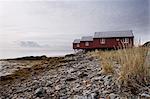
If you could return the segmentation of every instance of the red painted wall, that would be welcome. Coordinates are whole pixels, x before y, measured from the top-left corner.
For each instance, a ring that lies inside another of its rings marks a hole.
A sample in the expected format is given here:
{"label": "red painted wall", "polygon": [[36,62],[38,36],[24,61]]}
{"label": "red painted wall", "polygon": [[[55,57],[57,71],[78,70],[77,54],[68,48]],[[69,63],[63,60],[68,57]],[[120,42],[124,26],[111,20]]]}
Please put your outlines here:
{"label": "red painted wall", "polygon": [[[96,37],[93,42],[93,47],[96,48],[109,48],[113,45],[116,43],[112,41],[114,40],[112,39],[105,39],[105,44],[101,44],[100,39],[96,39]],[[111,42],[110,43],[110,41],[111,41]]]}
{"label": "red painted wall", "polygon": [[[80,47],[77,47],[77,43],[73,43],[73,49],[80,49]],[[79,43],[79,45],[80,45],[80,44]]]}
{"label": "red painted wall", "polygon": [[[129,38],[129,43],[123,43],[123,39],[125,38],[105,38],[105,44],[101,44],[100,41],[100,39],[94,38],[93,44],[93,48],[123,48],[124,46],[131,47],[134,45],[133,38]],[[119,41],[115,40],[118,39],[119,39]]]}
{"label": "red painted wall", "polygon": [[[89,42],[89,46],[85,46],[85,41],[80,41],[80,48],[79,46],[78,48],[76,43],[73,43],[73,49],[94,49],[98,48],[96,49],[107,48],[120,48],[129,47],[133,47],[134,45],[134,38],[133,37],[129,37],[129,42],[127,43],[123,43],[123,39],[125,38],[105,38],[105,44],[101,44],[100,42],[100,38],[94,38],[93,41],[87,41]],[[115,40],[118,39],[119,39],[119,41]]]}
{"label": "red painted wall", "polygon": [[91,41],[86,41],[89,42],[89,46],[85,46],[85,41],[80,41],[80,48],[83,49],[89,49],[93,48],[93,42]]}

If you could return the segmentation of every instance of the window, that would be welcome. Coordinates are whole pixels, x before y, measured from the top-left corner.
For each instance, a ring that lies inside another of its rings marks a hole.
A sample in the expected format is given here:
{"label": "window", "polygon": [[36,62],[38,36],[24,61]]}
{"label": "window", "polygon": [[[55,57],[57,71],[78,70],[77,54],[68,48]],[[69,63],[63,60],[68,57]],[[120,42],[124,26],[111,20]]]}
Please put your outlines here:
{"label": "window", "polygon": [[80,47],[79,43],[78,45],[77,43],[77,47]]}
{"label": "window", "polygon": [[119,41],[118,37],[116,40],[117,41]]}
{"label": "window", "polygon": [[85,42],[85,46],[89,46],[89,42]]}
{"label": "window", "polygon": [[124,38],[123,41],[124,43],[128,43],[129,42],[129,38]]}
{"label": "window", "polygon": [[105,39],[102,38],[100,41],[101,44],[105,44]]}

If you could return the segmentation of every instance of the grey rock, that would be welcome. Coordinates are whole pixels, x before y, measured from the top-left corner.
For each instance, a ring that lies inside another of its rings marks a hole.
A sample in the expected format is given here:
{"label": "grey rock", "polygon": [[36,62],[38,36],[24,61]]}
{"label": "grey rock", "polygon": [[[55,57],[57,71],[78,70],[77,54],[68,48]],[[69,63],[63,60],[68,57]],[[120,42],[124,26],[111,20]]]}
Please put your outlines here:
{"label": "grey rock", "polygon": [[61,96],[63,97],[59,97],[59,99],[68,99],[68,97],[66,96]]}
{"label": "grey rock", "polygon": [[70,68],[66,70],[68,71],[66,72],[71,73],[75,71],[74,68]]}
{"label": "grey rock", "polygon": [[101,76],[97,77],[92,78],[92,81],[103,81],[103,77]]}
{"label": "grey rock", "polygon": [[34,98],[37,99],[41,99],[38,97]]}
{"label": "grey rock", "polygon": [[38,80],[34,80],[32,84],[32,86],[37,85],[39,85],[40,82]]}
{"label": "grey rock", "polygon": [[97,91],[91,94],[92,99],[99,99],[100,95],[99,97],[99,92]]}
{"label": "grey rock", "polygon": [[105,77],[104,80],[104,84],[105,86],[110,85],[111,85],[112,79],[112,75],[109,75]]}
{"label": "grey rock", "polygon": [[113,78],[112,77],[112,75],[108,75],[104,78],[109,79]]}
{"label": "grey rock", "polygon": [[110,94],[110,91],[105,90],[101,93],[106,94]]}
{"label": "grey rock", "polygon": [[109,95],[110,99],[116,99],[118,95],[114,94],[115,93],[110,93]]}
{"label": "grey rock", "polygon": [[46,92],[46,90],[42,88],[37,88],[39,89],[36,89],[34,94],[35,94],[36,97],[43,97]]}
{"label": "grey rock", "polygon": [[46,87],[50,87],[53,83],[52,81],[47,81],[46,83]]}
{"label": "grey rock", "polygon": [[92,98],[91,95],[85,95],[83,96],[76,96],[72,99],[95,99],[97,98]]}
{"label": "grey rock", "polygon": [[150,94],[144,93],[140,95],[142,96],[140,97],[143,97],[150,98]]}
{"label": "grey rock", "polygon": [[59,86],[58,84],[56,87],[55,85],[55,90],[60,90],[61,88],[60,84]]}
{"label": "grey rock", "polygon": [[90,94],[90,90],[83,90],[83,95],[87,95]]}
{"label": "grey rock", "polygon": [[73,98],[74,99],[85,99],[84,96],[75,95]]}
{"label": "grey rock", "polygon": [[88,74],[83,72],[78,75],[79,78],[83,78],[87,76],[88,76]]}

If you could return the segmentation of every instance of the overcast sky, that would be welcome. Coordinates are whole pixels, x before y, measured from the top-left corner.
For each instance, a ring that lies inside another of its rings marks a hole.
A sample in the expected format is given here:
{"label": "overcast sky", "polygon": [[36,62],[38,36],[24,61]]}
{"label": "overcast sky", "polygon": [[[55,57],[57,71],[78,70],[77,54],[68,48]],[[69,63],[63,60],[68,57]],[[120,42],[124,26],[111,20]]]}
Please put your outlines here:
{"label": "overcast sky", "polygon": [[[104,31],[133,30],[135,37],[136,42],[140,37],[143,43],[144,42],[150,39],[150,0],[57,0],[49,1],[43,0],[39,1],[35,0],[34,1],[24,0],[17,1],[11,0],[0,0],[0,42],[1,48],[7,48],[30,47],[30,42],[31,45],[36,44],[32,47],[46,47],[49,49],[53,48],[54,49],[71,49],[72,45],[72,41],[76,38],[80,38],[81,36],[92,35],[95,33],[93,32]],[[26,46],[19,45],[24,43]]]}

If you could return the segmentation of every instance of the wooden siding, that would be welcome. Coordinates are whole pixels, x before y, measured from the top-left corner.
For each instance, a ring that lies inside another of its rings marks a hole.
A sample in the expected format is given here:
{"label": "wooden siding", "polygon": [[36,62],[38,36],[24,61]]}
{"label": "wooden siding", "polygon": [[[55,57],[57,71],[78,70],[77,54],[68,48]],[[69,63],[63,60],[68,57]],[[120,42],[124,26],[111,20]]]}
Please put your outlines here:
{"label": "wooden siding", "polygon": [[[130,47],[134,46],[134,37],[120,37],[122,38],[104,38],[105,40],[105,44],[101,44],[101,39],[103,38],[93,38],[93,41],[84,41],[80,41],[80,47],[77,47],[77,44],[73,44],[73,49],[108,49],[106,48],[112,49],[116,48],[117,50],[119,48]],[[125,38],[128,38],[128,43],[125,43],[123,42]],[[88,42],[89,42],[89,46],[85,46],[85,43]],[[118,39],[120,40],[118,41],[117,39]]]}
{"label": "wooden siding", "polygon": [[[80,44],[80,48],[83,49],[92,49],[93,47],[93,41],[87,41],[85,42],[85,41],[81,41]],[[89,42],[89,46],[85,46],[85,43],[87,42]]]}
{"label": "wooden siding", "polygon": [[[129,46],[133,46],[133,38],[129,38],[128,37],[129,41],[128,43],[123,43],[123,39],[125,38],[105,38],[105,44],[101,44],[101,39],[99,38],[94,38],[93,43],[93,48],[117,48],[127,46],[131,45]],[[116,40],[119,39],[119,41]]]}
{"label": "wooden siding", "polygon": [[79,45],[79,47],[77,47],[77,44],[81,45],[78,43],[73,43],[73,49],[81,49]]}

